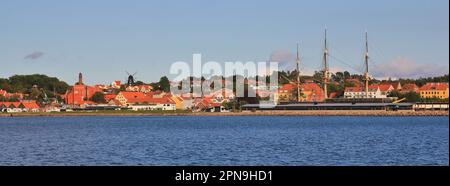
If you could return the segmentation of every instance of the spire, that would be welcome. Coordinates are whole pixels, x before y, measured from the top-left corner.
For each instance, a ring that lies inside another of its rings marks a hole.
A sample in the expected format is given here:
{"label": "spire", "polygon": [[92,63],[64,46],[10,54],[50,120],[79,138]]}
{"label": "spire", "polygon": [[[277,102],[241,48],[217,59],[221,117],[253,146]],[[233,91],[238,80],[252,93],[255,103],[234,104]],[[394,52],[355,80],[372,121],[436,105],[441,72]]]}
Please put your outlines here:
{"label": "spire", "polygon": [[328,58],[328,54],[327,37],[327,29],[325,29],[324,49],[323,60],[323,86],[324,98],[327,99],[328,97],[327,87],[328,83],[329,75]]}
{"label": "spire", "polygon": [[296,62],[297,78],[297,101],[300,102],[301,100],[300,84],[300,71],[299,66],[300,62],[299,51],[299,45],[297,42],[297,51]]}
{"label": "spire", "polygon": [[83,77],[81,71],[79,74],[78,83],[76,84],[83,85]]}
{"label": "spire", "polygon": [[367,74],[369,70],[368,67],[369,52],[368,41],[368,33],[366,30],[365,35],[365,42],[366,40],[365,44],[366,48],[365,55],[365,71]]}
{"label": "spire", "polygon": [[369,98],[368,88],[369,86],[369,66],[368,68],[369,55],[368,38],[368,33],[366,30],[365,35],[365,54],[364,58],[365,62],[365,71],[364,75],[365,85],[365,94],[366,98]]}

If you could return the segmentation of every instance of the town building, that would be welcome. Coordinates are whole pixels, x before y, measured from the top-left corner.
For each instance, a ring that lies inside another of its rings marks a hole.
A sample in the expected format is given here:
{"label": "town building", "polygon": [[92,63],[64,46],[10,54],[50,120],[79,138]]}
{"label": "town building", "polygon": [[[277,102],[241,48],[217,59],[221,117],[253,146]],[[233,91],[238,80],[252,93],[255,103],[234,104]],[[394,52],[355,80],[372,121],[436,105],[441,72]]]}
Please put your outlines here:
{"label": "town building", "polygon": [[163,97],[154,96],[151,94],[148,95],[142,92],[133,92],[121,91],[115,98],[115,100],[119,102],[121,106],[124,106],[132,109],[133,110],[176,110],[176,103],[172,100],[170,96],[161,96]]}
{"label": "town building", "polygon": [[448,99],[449,97],[449,87],[448,83],[426,83],[425,85],[419,88],[419,93],[422,99],[423,98],[429,98]]}
{"label": "town building", "polygon": [[400,91],[402,88],[402,86],[400,82],[394,82],[396,83],[391,83],[392,87],[393,85],[394,90]]}
{"label": "town building", "polygon": [[117,80],[111,83],[111,88],[116,89],[120,89],[121,87],[121,81]]}
{"label": "town building", "polygon": [[[300,88],[301,96],[300,101],[303,102],[320,102],[324,101],[325,97],[322,90],[318,84],[314,83],[302,83],[304,84],[300,84]],[[295,85],[291,84],[285,84],[279,88],[276,96],[275,97],[276,100],[281,103],[284,102],[288,102],[297,101],[297,97],[295,93],[296,90]]]}
{"label": "town building", "polygon": [[235,98],[235,94],[234,94],[233,90],[225,88],[224,88],[220,90],[218,90],[212,93],[212,97],[218,101],[219,102],[221,102],[234,99]]}
{"label": "town building", "polygon": [[0,96],[2,97],[6,97],[8,94],[8,92],[4,90],[0,89]]}
{"label": "town building", "polygon": [[18,102],[0,102],[0,111],[3,112],[13,113],[18,112],[39,112],[40,110],[40,106],[34,101],[22,101]]}
{"label": "town building", "polygon": [[139,92],[148,93],[152,91],[153,89],[153,87],[149,85],[136,85],[134,86],[130,86],[126,87],[126,91],[135,92]]}
{"label": "town building", "polygon": [[[374,88],[375,90],[376,86],[378,86],[378,88],[379,88],[382,95],[386,95],[386,96],[390,94],[393,91],[397,89],[391,84],[378,84],[380,85],[371,85],[373,89]],[[396,87],[399,87],[399,85],[396,85]]]}
{"label": "town building", "polygon": [[63,100],[64,98],[66,104],[70,105],[73,107],[83,107],[86,105],[92,104],[94,103],[90,100],[96,92],[104,92],[98,87],[85,85],[83,82],[83,78],[81,73],[80,72],[78,82],[74,85],[68,88],[68,89],[63,97]]}
{"label": "town building", "polygon": [[24,99],[24,97],[28,94],[16,93],[9,93],[5,90],[0,89],[0,98],[9,99],[13,98],[20,99],[18,100]]}
{"label": "town building", "polygon": [[175,103],[175,106],[177,110],[183,110],[186,108],[183,105],[184,100],[181,96],[171,95],[170,99]]}
{"label": "town building", "polygon": [[118,94],[115,98],[115,100],[119,101],[121,105],[125,106],[142,103],[146,101],[146,96],[144,93],[140,92],[132,92],[122,91],[118,93]]}
{"label": "town building", "polygon": [[290,84],[286,84],[282,86],[278,89],[277,95],[275,96],[275,100],[278,102],[282,103],[283,102],[290,102],[295,100],[294,93],[294,85]]}
{"label": "town building", "polygon": [[118,95],[114,94],[104,94],[104,98],[106,102],[110,102],[111,100],[116,99],[114,98]]}
{"label": "town building", "polygon": [[400,91],[398,91],[402,94],[405,94],[410,92],[414,92],[419,93],[419,88],[416,84],[412,83],[407,84],[403,85]]}
{"label": "town building", "polygon": [[230,111],[223,106],[222,105],[223,102],[219,102],[218,100],[212,99],[204,98],[195,103],[195,109],[197,110],[201,110],[207,112],[228,112]]}
{"label": "town building", "polygon": [[325,97],[323,93],[323,91],[318,84],[314,83],[304,83],[300,85],[301,89],[302,98],[301,100],[305,102],[320,102],[324,101]]}
{"label": "town building", "polygon": [[368,96],[366,97],[366,95],[364,87],[346,87],[344,93],[344,98],[353,99],[365,98],[387,98],[387,95],[382,93],[380,89],[380,86],[376,85],[370,85],[368,91]]}

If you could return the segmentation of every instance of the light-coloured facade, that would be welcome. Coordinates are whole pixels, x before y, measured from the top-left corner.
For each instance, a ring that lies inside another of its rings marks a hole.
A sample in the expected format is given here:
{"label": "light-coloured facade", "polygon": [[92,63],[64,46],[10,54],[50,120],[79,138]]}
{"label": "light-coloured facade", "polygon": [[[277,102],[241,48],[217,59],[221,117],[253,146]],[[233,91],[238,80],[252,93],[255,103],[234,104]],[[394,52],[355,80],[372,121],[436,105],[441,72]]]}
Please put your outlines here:
{"label": "light-coloured facade", "polygon": [[369,87],[368,94],[368,96],[366,97],[366,93],[365,92],[364,87],[347,87],[344,92],[344,98],[354,99],[365,98],[383,98],[387,98],[387,95],[382,93],[379,87],[377,85],[376,87],[372,86],[373,87]]}

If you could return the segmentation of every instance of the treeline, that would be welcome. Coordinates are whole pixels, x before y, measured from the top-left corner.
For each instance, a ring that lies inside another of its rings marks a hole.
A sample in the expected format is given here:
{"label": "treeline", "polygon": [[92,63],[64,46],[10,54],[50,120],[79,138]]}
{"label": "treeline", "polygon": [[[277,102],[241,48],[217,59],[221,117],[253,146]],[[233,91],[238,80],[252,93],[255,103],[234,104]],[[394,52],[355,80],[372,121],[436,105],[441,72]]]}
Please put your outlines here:
{"label": "treeline", "polygon": [[435,77],[431,77],[423,78],[423,77],[416,79],[399,79],[399,81],[403,84],[411,83],[415,83],[419,87],[424,85],[429,82],[449,82],[449,76],[448,74],[446,75]]}
{"label": "treeline", "polygon": [[[389,80],[380,80],[373,78],[370,79],[370,84],[389,83],[400,82],[402,85],[411,83],[415,84],[420,87],[424,85],[429,82],[449,82],[449,74],[440,76],[432,77],[421,77],[416,79],[406,78],[401,78],[397,80],[387,79]],[[352,74],[347,71],[342,72],[330,73],[330,82],[336,82],[341,84],[345,83],[345,79],[356,79],[362,82],[364,81],[364,76],[360,74]],[[287,84],[288,80],[286,78],[282,78],[281,76],[287,77],[291,81],[295,80],[297,75],[297,71],[278,71],[280,77],[279,83],[282,84]],[[304,82],[306,80],[311,80],[317,83],[321,83],[323,78],[323,71],[317,71],[311,76],[301,75],[301,82]]]}
{"label": "treeline", "polygon": [[31,75],[15,75],[10,77],[6,79],[4,78],[0,78],[0,89],[4,90],[10,93],[22,93],[28,95],[27,99],[35,99],[33,100],[45,99],[45,95],[50,98],[58,97],[54,94],[64,94],[68,88],[68,84],[66,82],[62,81],[55,77],[49,77],[45,75],[39,74],[35,74]]}

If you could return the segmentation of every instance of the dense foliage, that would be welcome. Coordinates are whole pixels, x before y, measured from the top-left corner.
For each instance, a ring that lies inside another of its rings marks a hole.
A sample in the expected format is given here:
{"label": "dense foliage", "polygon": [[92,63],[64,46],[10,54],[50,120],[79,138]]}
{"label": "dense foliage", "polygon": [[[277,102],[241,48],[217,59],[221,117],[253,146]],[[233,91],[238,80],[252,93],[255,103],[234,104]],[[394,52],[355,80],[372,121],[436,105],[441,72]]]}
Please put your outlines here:
{"label": "dense foliage", "polygon": [[165,76],[161,77],[159,82],[153,83],[151,83],[151,87],[152,86],[154,90],[159,90],[165,92],[170,92],[170,83],[169,79]]}
{"label": "dense foliage", "polygon": [[[31,75],[15,75],[8,78],[9,79],[0,78],[0,88],[8,92],[13,93],[21,93],[29,95],[27,98],[41,101],[45,100],[49,98],[56,98],[60,97],[54,94],[64,94],[68,88],[68,84],[66,82],[62,81],[55,77],[49,77],[45,75],[37,74]],[[16,98],[10,98],[10,100],[16,100]]]}
{"label": "dense foliage", "polygon": [[96,103],[106,103],[106,101],[104,97],[104,94],[101,92],[97,92],[92,96],[91,101],[92,101]]}

